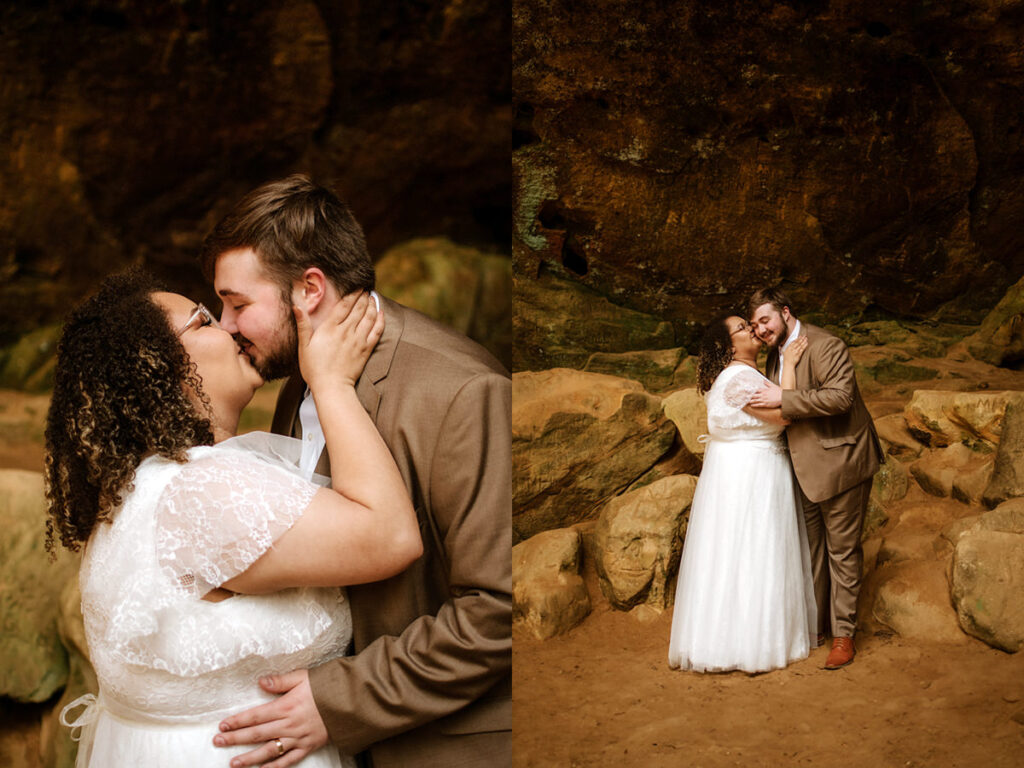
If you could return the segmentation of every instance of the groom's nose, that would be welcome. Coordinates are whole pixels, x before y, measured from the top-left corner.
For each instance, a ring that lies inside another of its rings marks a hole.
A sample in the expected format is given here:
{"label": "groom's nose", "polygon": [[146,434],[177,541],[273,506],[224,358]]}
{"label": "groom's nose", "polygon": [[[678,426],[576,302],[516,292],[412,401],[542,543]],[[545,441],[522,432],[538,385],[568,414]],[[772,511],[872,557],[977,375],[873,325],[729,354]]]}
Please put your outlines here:
{"label": "groom's nose", "polygon": [[235,317],[235,313],[226,308],[223,308],[219,320],[220,326],[234,336],[238,335],[238,329]]}

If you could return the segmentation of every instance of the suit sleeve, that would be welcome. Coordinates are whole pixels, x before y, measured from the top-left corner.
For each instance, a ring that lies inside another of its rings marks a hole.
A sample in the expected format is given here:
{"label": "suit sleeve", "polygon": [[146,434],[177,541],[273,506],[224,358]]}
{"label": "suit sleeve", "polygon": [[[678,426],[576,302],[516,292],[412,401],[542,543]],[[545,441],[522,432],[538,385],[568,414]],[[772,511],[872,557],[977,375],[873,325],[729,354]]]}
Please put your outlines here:
{"label": "suit sleeve", "polygon": [[449,714],[480,697],[511,671],[511,384],[505,376],[484,373],[466,383],[453,400],[443,420],[430,471],[430,505],[443,538],[448,564],[451,595],[435,616],[420,616],[398,636],[380,637],[356,655],[330,663],[321,680],[322,667],[310,672],[315,700],[319,685],[332,686],[331,711],[322,713],[333,743],[343,753],[355,754],[374,743]]}
{"label": "suit sleeve", "polygon": [[812,379],[819,383],[816,387],[807,389],[783,390],[781,407],[783,419],[794,420],[847,413],[852,406],[856,388],[854,367],[847,347],[839,338],[827,335],[805,353],[810,357]]}

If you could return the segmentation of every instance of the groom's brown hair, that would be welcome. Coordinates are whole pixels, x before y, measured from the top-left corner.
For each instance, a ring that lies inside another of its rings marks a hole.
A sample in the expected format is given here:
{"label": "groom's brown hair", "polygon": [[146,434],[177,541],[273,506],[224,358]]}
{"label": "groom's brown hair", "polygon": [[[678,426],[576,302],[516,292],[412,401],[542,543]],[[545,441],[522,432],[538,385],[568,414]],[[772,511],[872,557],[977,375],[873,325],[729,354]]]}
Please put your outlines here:
{"label": "groom's brown hair", "polygon": [[747,319],[752,318],[756,310],[766,303],[771,304],[780,314],[784,306],[788,307],[791,315],[796,315],[793,305],[788,295],[778,287],[758,289],[750,298],[747,305]]}
{"label": "groom's brown hair", "polygon": [[314,183],[306,175],[296,174],[286,178],[264,184],[243,197],[205,239],[199,256],[204,273],[211,281],[216,260],[224,252],[242,248],[253,248],[270,277],[281,285],[285,296],[290,296],[291,283],[310,267],[319,267],[342,295],[361,289],[369,292],[375,288],[374,268],[366,247],[362,229],[347,206],[329,190]]}

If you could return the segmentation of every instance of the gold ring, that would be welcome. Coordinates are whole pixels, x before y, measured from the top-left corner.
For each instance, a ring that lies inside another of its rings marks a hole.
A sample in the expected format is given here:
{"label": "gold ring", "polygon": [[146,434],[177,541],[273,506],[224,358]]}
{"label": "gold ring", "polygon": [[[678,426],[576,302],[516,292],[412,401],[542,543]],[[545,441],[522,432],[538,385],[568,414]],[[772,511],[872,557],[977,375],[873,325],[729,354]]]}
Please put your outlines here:
{"label": "gold ring", "polygon": [[276,745],[277,749],[277,753],[278,757],[279,757],[285,754],[285,751],[281,740],[282,739],[278,738],[273,740]]}

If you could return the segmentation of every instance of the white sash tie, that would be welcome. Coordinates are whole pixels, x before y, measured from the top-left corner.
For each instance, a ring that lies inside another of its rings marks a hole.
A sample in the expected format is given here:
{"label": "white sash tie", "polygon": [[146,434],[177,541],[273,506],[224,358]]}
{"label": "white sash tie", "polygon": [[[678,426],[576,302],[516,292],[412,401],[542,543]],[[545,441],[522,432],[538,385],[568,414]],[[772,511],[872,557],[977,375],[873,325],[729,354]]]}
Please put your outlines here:
{"label": "white sash tie", "polygon": [[[62,709],[59,716],[59,722],[63,725],[72,729],[71,736],[72,741],[78,742],[81,738],[83,729],[96,722],[101,707],[96,696],[92,692],[77,698]],[[84,710],[74,721],[69,721],[67,713],[80,706],[85,706]]]}

